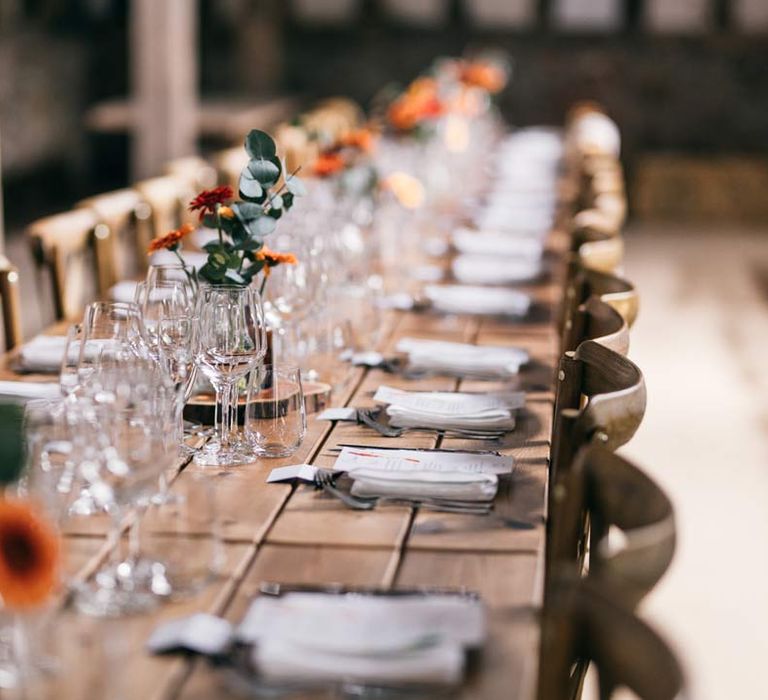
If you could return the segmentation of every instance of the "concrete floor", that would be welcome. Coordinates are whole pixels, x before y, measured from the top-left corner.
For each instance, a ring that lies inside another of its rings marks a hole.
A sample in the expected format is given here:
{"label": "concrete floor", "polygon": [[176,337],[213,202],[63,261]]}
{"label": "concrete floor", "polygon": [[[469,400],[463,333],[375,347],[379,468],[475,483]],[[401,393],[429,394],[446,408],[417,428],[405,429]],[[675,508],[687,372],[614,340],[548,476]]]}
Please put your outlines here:
{"label": "concrete floor", "polygon": [[[768,697],[768,682],[763,671],[768,655],[768,451],[768,370],[764,359],[768,348],[768,231],[723,226],[715,228],[637,225],[628,230],[625,274],[640,290],[642,309],[632,333],[630,356],[645,373],[648,390],[648,411],[638,434],[621,452],[642,466],[668,491],[676,507],[679,535],[678,552],[670,570],[640,610],[675,646],[687,670],[693,696],[700,700]],[[21,236],[10,236],[7,254],[21,267],[27,338],[50,320],[50,309],[41,312],[35,298],[49,296],[33,273],[31,259]]]}
{"label": "concrete floor", "polygon": [[768,370],[765,359],[768,342],[768,230],[741,230],[726,226],[708,229],[645,225],[632,227],[627,233],[625,275],[639,287],[642,308],[632,334],[630,356],[644,372],[648,391],[647,414],[636,436],[621,452],[647,470],[667,491],[675,504],[679,534],[678,551],[670,570],[642,606],[641,612],[674,644],[687,669],[693,697],[703,700],[768,697],[768,680],[764,671],[768,653],[768,456]]}

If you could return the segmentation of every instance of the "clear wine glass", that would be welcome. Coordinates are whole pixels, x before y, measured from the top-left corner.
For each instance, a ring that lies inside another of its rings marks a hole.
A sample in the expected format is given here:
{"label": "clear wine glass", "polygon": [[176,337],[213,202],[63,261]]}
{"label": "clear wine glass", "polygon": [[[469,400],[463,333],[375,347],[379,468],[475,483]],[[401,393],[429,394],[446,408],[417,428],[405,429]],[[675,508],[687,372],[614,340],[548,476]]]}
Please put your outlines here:
{"label": "clear wine glass", "polygon": [[237,436],[237,413],[240,384],[245,388],[248,373],[264,359],[267,347],[264,316],[260,296],[257,291],[249,287],[227,286],[211,286],[200,290],[197,315],[196,365],[211,382],[216,390],[216,435],[194,456],[197,464],[209,466],[226,466],[246,462],[253,456],[246,442]]}

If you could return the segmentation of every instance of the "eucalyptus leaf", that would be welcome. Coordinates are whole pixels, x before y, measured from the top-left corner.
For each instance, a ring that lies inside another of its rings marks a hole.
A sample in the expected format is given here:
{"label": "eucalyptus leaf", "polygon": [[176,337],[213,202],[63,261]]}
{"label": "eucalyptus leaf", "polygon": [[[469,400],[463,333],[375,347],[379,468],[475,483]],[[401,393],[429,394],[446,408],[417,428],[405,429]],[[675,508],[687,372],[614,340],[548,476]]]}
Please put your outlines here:
{"label": "eucalyptus leaf", "polygon": [[292,174],[291,176],[287,177],[285,182],[287,191],[295,196],[303,196],[307,194],[306,186],[300,178]]}
{"label": "eucalyptus leaf", "polygon": [[282,195],[283,203],[283,207],[286,212],[293,206],[294,200],[294,196],[291,192],[287,192]]}
{"label": "eucalyptus leaf", "polygon": [[251,160],[245,168],[255,180],[259,182],[262,187],[266,188],[272,186],[279,180],[281,173],[281,166],[278,158],[273,157],[271,158],[257,159]]}
{"label": "eucalyptus leaf", "polygon": [[250,169],[246,166],[241,173],[239,181],[239,188],[240,196],[245,199],[252,199],[256,200],[263,199],[264,195],[264,189],[258,179],[251,173]]}
{"label": "eucalyptus leaf", "polygon": [[267,133],[255,129],[250,131],[245,140],[245,149],[251,159],[273,158],[276,154],[276,146],[274,141]]}
{"label": "eucalyptus leaf", "polygon": [[0,484],[10,484],[19,478],[26,462],[26,447],[23,423],[24,410],[22,404],[10,403],[0,403]]}
{"label": "eucalyptus leaf", "polygon": [[225,274],[225,278],[234,282],[239,285],[242,285],[246,283],[246,281],[241,274],[239,274],[236,270],[232,269],[228,269]]}
{"label": "eucalyptus leaf", "polygon": [[263,216],[259,218],[249,221],[246,227],[252,235],[259,239],[273,232],[276,227],[276,222],[274,218],[267,216]]}
{"label": "eucalyptus leaf", "polygon": [[200,276],[210,282],[216,283],[222,281],[226,272],[226,268],[220,267],[215,267],[208,262],[200,270]]}
{"label": "eucalyptus leaf", "polygon": [[261,206],[251,202],[240,202],[232,205],[232,207],[237,217],[242,224],[247,227],[250,222],[265,215]]}

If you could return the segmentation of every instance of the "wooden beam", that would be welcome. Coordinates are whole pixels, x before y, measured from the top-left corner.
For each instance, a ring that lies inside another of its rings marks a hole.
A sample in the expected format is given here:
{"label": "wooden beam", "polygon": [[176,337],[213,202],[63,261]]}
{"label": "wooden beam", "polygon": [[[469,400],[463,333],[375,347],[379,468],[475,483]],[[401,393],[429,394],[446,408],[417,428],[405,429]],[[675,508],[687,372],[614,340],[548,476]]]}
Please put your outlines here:
{"label": "wooden beam", "polygon": [[196,0],[132,0],[130,24],[130,52],[135,128],[132,147],[132,175],[135,180],[160,174],[164,164],[170,159],[194,154],[196,150],[196,121],[198,94],[197,28],[198,16]]}

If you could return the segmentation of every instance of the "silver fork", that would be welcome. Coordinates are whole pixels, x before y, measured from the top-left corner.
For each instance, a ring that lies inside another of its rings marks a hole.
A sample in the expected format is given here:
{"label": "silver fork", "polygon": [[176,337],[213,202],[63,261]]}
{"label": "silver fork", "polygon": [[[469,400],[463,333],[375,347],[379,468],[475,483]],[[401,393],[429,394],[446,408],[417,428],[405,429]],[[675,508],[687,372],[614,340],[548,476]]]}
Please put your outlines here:
{"label": "silver fork", "polygon": [[321,489],[326,493],[340,500],[350,508],[358,510],[372,510],[375,506],[377,502],[357,498],[343,491],[335,486],[335,481],[336,475],[329,470],[323,469],[317,469],[314,478],[314,483],[317,488]]}

